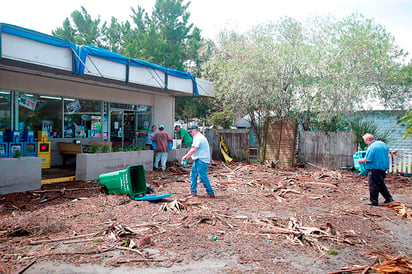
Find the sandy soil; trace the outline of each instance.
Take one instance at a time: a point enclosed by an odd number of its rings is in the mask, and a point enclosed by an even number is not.
[[[381,264],[395,257],[410,262],[412,253],[412,178],[389,174],[386,183],[397,203],[387,206],[370,207],[363,204],[369,197],[366,177],[360,177],[354,172],[315,168],[283,169],[262,165],[214,162],[208,173],[217,195],[215,199],[207,197],[203,186],[199,185],[197,197],[189,197],[189,170],[171,166],[167,172],[146,172],[146,180],[155,186],[156,194],[173,193],[171,197],[157,202],[135,201],[124,195],[107,195],[100,193],[100,187],[96,181],[62,183],[42,186],[42,190],[0,196],[0,273],[223,273],[349,273],[344,270],[360,268],[350,273],[360,273],[366,270],[373,274]]]

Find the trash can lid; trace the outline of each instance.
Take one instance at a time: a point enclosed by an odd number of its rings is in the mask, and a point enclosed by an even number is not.
[[[166,198],[171,196],[173,194],[169,193],[171,194],[161,194],[151,195],[147,195],[137,198],[135,198],[135,200],[140,201],[154,201]]]

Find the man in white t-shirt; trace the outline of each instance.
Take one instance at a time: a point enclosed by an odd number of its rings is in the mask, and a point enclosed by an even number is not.
[[[194,160],[191,171],[190,175],[191,183],[191,195],[197,195],[197,178],[199,177],[204,186],[209,197],[214,198],[215,196],[214,192],[209,179],[207,175],[207,170],[210,163],[210,151],[209,144],[205,136],[200,133],[197,125],[193,125],[189,128],[189,132],[193,139],[192,147],[187,154],[183,156],[182,161],[184,161],[190,157]]]

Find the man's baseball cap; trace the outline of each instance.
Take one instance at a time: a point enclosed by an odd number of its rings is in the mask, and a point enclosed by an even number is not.
[[[162,124],[160,124],[159,127],[159,129],[164,129],[164,125]]]
[[[197,130],[200,128],[196,125],[192,125],[189,129],[188,131],[191,132],[191,131],[196,129]]]

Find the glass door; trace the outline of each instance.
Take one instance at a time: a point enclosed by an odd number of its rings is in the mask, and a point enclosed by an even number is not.
[[[112,146],[114,151],[123,150],[123,111],[113,110],[112,112],[111,110],[110,127],[110,141],[112,142]]]
[[[136,118],[135,112],[131,111],[125,111],[124,114],[123,118],[124,122],[124,134],[123,147],[126,148],[131,148],[135,147],[136,126],[136,121],[135,116]]]
[[[113,110],[111,111],[110,128],[110,139],[112,143],[114,150],[125,150],[133,148],[135,145],[136,121],[136,115],[134,111]]]

